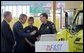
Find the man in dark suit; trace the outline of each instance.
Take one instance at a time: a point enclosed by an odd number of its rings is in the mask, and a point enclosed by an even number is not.
[[[21,14],[19,18],[19,21],[18,21],[14,24],[13,29],[15,36],[16,44],[15,48],[15,52],[25,52],[26,51],[26,47],[25,43],[26,43],[25,37],[31,37],[28,35],[32,35],[36,33],[37,32],[25,33],[25,32],[23,28],[23,27],[22,23],[23,24],[26,22],[27,18],[28,17],[24,14]]]
[[[12,52],[15,41],[13,33],[9,25],[10,21],[11,23],[12,17],[11,12],[8,11],[4,13],[4,19],[1,24],[1,52]]]

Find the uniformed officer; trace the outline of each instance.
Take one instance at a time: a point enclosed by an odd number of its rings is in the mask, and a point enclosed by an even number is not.
[[[55,27],[54,23],[53,23],[49,21],[48,20],[48,15],[46,13],[42,13],[41,15],[40,13],[40,19],[42,23],[40,27],[39,32],[41,34],[53,34],[57,33],[57,31]]]
[[[27,48],[28,48],[27,51],[30,52],[35,52],[35,46],[34,48],[35,42],[36,41],[37,41],[36,37],[37,38],[39,34],[38,33],[38,28],[35,26],[33,26],[34,20],[34,18],[33,17],[29,17],[28,22],[29,26],[28,26],[24,29],[26,33],[30,33],[34,31],[35,31],[37,32],[33,35],[31,36],[30,34],[31,37],[29,39],[29,36],[26,40],[30,41],[31,45],[30,44],[26,44]]]
[[[15,48],[15,52],[25,52],[26,50],[25,41],[26,43],[25,38],[26,37],[31,37],[28,35],[33,35],[35,33],[25,33],[22,25],[23,24],[26,22],[27,16],[25,14],[21,14],[19,18],[19,21],[18,21],[14,24],[13,29],[15,36],[16,44]]]
[[[10,23],[12,19],[12,15],[11,12],[7,11],[4,13],[4,19],[1,24],[1,52],[12,52],[13,48],[13,47],[15,43],[14,35],[10,27],[9,23]]]

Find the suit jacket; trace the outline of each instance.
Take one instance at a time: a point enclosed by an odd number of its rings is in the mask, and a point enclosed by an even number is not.
[[[3,21],[1,24],[1,51],[4,52],[11,52],[13,50],[13,46],[15,42],[14,35],[8,23],[4,20]]]
[[[25,37],[29,37],[29,33],[26,33],[24,32],[22,24],[18,21],[14,24],[13,29],[13,31],[15,35],[16,44],[15,51],[16,52],[22,52],[26,51],[25,40],[24,39]]]

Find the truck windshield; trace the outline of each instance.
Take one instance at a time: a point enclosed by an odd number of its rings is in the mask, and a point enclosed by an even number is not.
[[[79,11],[75,18],[73,22],[73,25],[83,25],[83,11]]]

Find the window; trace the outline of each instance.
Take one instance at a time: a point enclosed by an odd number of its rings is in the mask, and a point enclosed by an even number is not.
[[[83,12],[79,12],[81,13],[78,13],[77,18],[75,24],[76,25],[83,25]]]
[[[14,18],[15,16],[16,18],[16,6],[13,6],[13,14],[12,12]]]
[[[26,6],[22,6],[22,10],[23,14],[26,14]]]
[[[12,6],[7,6],[9,7],[8,10],[9,11],[12,13],[13,11],[12,10]]]
[[[1,14],[2,16],[5,11],[10,11],[12,14],[13,19],[14,18],[18,18],[21,13],[25,14],[29,16],[30,16],[30,11],[29,13],[30,10],[28,5],[23,5],[25,6],[16,5],[18,6],[14,5],[16,6],[1,6]]]
[[[27,7],[26,11],[28,16],[30,16],[30,8],[29,7],[31,6],[27,6]]]
[[[9,6],[5,6],[4,10],[7,11],[9,10]]]
[[[72,24],[73,18],[73,11],[68,11],[68,23],[69,25]]]

